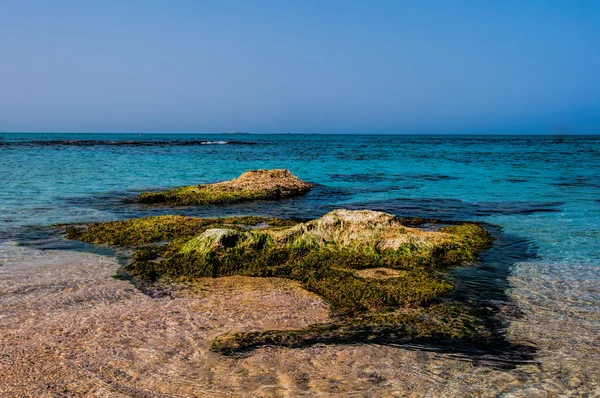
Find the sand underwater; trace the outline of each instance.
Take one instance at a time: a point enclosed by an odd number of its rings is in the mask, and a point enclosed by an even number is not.
[[[435,137],[345,136],[214,136],[72,136],[4,135],[0,142],[0,171],[6,179],[0,202],[0,396],[113,396],[117,397],[226,396],[600,396],[600,249],[600,182],[596,173],[600,157],[600,140],[596,137]],[[337,208],[375,210],[402,216],[479,222],[496,238],[492,246],[474,263],[451,270],[458,298],[471,303],[486,303],[504,323],[498,332],[509,344],[495,350],[382,340],[310,345],[299,348],[268,346],[231,356],[210,350],[214,338],[230,331],[291,330],[332,321],[337,314],[321,295],[305,290],[300,282],[283,278],[258,278],[239,275],[173,283],[135,284],[119,271],[133,253],[130,248],[117,249],[65,239],[64,233],[48,227],[58,224],[100,222],[166,214],[206,217],[250,215],[308,220],[318,218]],[[133,199],[144,191],[227,180],[249,169],[285,168],[316,186],[306,195],[281,200],[170,208],[136,203]]]

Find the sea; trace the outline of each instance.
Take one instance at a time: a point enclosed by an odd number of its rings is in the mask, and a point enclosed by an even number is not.
[[[22,134],[4,133],[0,137],[0,270],[17,262],[35,264],[39,250],[62,250],[66,253],[92,249],[64,240],[51,225],[116,220],[160,214],[180,214],[207,217],[230,215],[260,215],[302,219],[315,218],[337,208],[378,210],[404,217],[422,217],[446,220],[474,220],[490,226],[497,238],[496,248],[483,255],[478,265],[457,273],[466,290],[477,296],[490,295],[513,302],[519,313],[507,327],[507,336],[537,347],[525,372],[518,364],[506,372],[522,372],[523,386],[533,395],[556,394],[600,394],[598,374],[600,359],[600,141],[600,136],[486,135],[416,135],[188,134]],[[298,198],[231,205],[168,208],[138,205],[133,199],[143,191],[228,180],[252,169],[286,169],[316,186],[309,194]]]

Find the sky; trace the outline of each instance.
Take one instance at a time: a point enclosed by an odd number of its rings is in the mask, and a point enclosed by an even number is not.
[[[0,0],[0,132],[147,132],[362,133],[600,134],[600,0],[376,1],[297,0],[207,1],[165,0],[65,1]]]

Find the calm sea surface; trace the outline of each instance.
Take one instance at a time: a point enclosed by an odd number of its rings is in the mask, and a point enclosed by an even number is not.
[[[538,345],[542,357],[555,351],[574,360],[600,361],[598,335],[600,331],[600,137],[514,136],[387,136],[361,135],[256,135],[0,134],[0,241],[70,250],[70,246],[48,236],[43,227],[59,223],[103,221],[165,213],[216,216],[228,214],[251,214],[287,217],[317,217],[335,208],[369,208],[406,216],[422,216],[456,220],[478,220],[494,225],[502,236],[498,243],[504,247],[483,257],[482,265],[493,274],[495,268],[506,283],[506,293],[520,304],[525,314],[516,333]],[[306,197],[275,202],[193,208],[157,209],[129,203],[128,199],[145,190],[228,180],[249,169],[284,167],[303,179],[318,184]],[[11,245],[4,244],[0,253],[0,264],[14,261]],[[472,286],[486,292],[485,277]],[[36,261],[21,256],[19,261]],[[548,366],[543,372],[553,372]]]

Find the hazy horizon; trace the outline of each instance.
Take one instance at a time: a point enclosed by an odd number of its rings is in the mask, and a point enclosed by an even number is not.
[[[0,51],[4,60],[0,69],[0,131],[19,133],[145,133],[218,134],[231,131],[265,134],[383,134],[409,135],[466,134],[599,135],[600,129],[600,3],[589,1],[474,2],[421,2],[269,2],[134,1],[97,3],[24,1],[0,5]]]
[[[345,132],[317,132],[313,133],[309,132],[54,132],[50,131],[28,132],[23,131],[21,132],[0,132],[0,134],[45,135],[133,135],[137,136],[150,135],[197,135],[201,136],[206,135],[300,135],[332,135],[336,136],[343,135],[399,136],[458,136],[473,137],[478,136],[501,137],[531,137],[535,136],[542,137],[555,137],[570,136],[575,137],[579,136],[594,137],[600,136],[600,133],[589,132],[585,133],[537,133],[533,132],[525,133],[474,133],[458,132],[436,133],[412,133],[408,132],[402,133]]]

